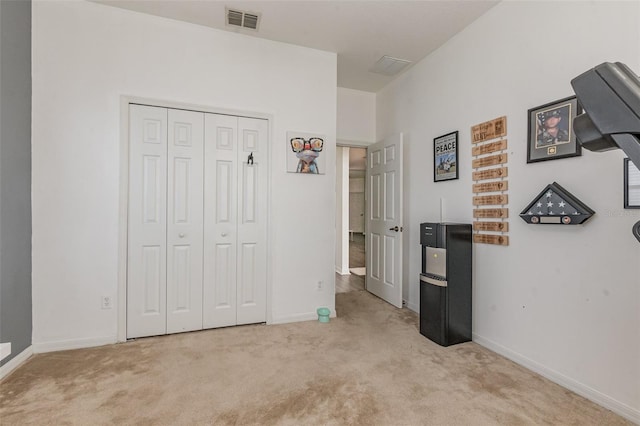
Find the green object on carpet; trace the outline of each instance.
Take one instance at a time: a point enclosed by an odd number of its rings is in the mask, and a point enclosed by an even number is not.
[[[322,307],[317,309],[318,319],[319,322],[323,323],[327,323],[330,321],[329,314],[330,316],[330,311],[327,307]]]

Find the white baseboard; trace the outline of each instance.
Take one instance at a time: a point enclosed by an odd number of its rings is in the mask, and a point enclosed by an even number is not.
[[[26,361],[33,355],[33,351],[32,346],[29,346],[1,367],[0,368],[0,380],[7,376],[16,369],[20,366]]]
[[[339,268],[336,268],[336,273],[338,273],[340,275],[350,275],[350,273],[349,268],[344,269],[340,270]]]
[[[116,334],[111,336],[107,336],[94,338],[74,339],[57,341],[33,343],[33,353],[43,353],[57,351],[77,349],[100,346],[117,343],[117,338]]]
[[[509,349],[489,339],[483,337],[473,332],[472,336],[474,342],[491,350],[564,387],[606,408],[636,424],[640,424],[640,410],[633,408],[602,393],[590,387],[545,366],[535,361]]]
[[[297,322],[316,320],[319,318],[316,312],[311,312],[309,313],[303,313],[284,316],[274,316],[271,324],[281,324]],[[330,318],[335,318],[336,314],[335,310],[331,310]]]

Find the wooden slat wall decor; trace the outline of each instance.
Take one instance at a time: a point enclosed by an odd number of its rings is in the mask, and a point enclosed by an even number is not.
[[[508,175],[508,155],[506,151],[508,147],[507,139],[493,140],[507,136],[507,120],[504,116],[473,126],[471,129],[473,168],[472,178],[474,182],[472,189],[474,196],[472,202],[473,206],[498,206],[494,208],[474,208],[472,217],[490,220],[474,221],[473,226],[474,234],[473,239],[474,243],[490,244],[508,246],[510,238],[506,234],[510,228],[507,220],[509,216],[508,201],[508,183],[506,179]],[[477,183],[488,179],[489,182]]]
[[[492,208],[488,209],[473,209],[473,218],[508,218],[508,208]]]
[[[501,168],[497,168],[486,170],[475,172],[473,172],[472,177],[473,181],[485,180],[490,179],[503,178],[508,176],[508,167],[503,167]]]
[[[507,139],[496,142],[488,143],[480,146],[476,146],[472,147],[472,155],[475,156],[501,151],[507,149]]]
[[[479,231],[507,232],[509,230],[509,226],[508,222],[473,222],[473,229]]]
[[[477,143],[482,142],[500,137],[506,136],[507,132],[507,122],[506,115],[477,125],[471,128],[472,143]]]
[[[509,238],[507,235],[487,234],[474,234],[473,239],[475,244],[476,243],[491,244],[509,246]]]
[[[504,194],[500,194],[498,195],[493,195],[479,196],[473,197],[473,206],[498,205],[504,205],[508,204],[508,195]]]
[[[495,182],[481,183],[473,185],[472,190],[475,193],[493,192],[506,191],[508,190],[508,181],[497,181]]]
[[[478,168],[496,165],[506,163],[508,158],[506,154],[497,154],[499,155],[494,155],[477,159],[472,161],[472,168]]]

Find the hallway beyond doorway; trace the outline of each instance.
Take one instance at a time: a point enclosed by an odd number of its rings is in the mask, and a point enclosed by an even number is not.
[[[353,238],[349,242],[349,268],[353,268],[362,267],[366,266],[365,247],[365,236],[361,233],[354,233]]]
[[[366,263],[365,250],[365,238],[363,234],[359,233],[354,233],[353,240],[349,240],[349,268],[364,268]],[[347,275],[341,275],[336,272],[336,283],[335,288],[336,293],[342,293],[356,291],[361,291],[365,289],[365,279],[364,275],[361,276],[351,273]]]

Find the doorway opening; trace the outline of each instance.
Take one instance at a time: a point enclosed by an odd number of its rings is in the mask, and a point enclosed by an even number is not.
[[[403,193],[403,133],[396,133],[388,136],[378,142],[366,146],[364,206],[365,275],[364,280],[364,289],[369,292],[398,308],[403,307],[403,287],[402,283],[403,271]],[[353,224],[350,220],[347,208],[342,206],[349,206],[349,151],[353,148],[345,147],[338,147],[336,160],[338,164],[336,175],[337,210],[336,219],[337,237],[336,258],[337,272],[344,276],[348,274],[350,282],[352,274],[349,269],[348,250],[349,238],[345,234]],[[362,160],[362,156],[354,155],[356,159]],[[338,284],[335,292],[341,292]]]
[[[336,239],[337,243],[336,270],[336,293],[340,293],[365,290],[366,263],[365,224],[365,184],[366,162],[366,148],[353,146],[338,146],[337,153],[337,204]]]

